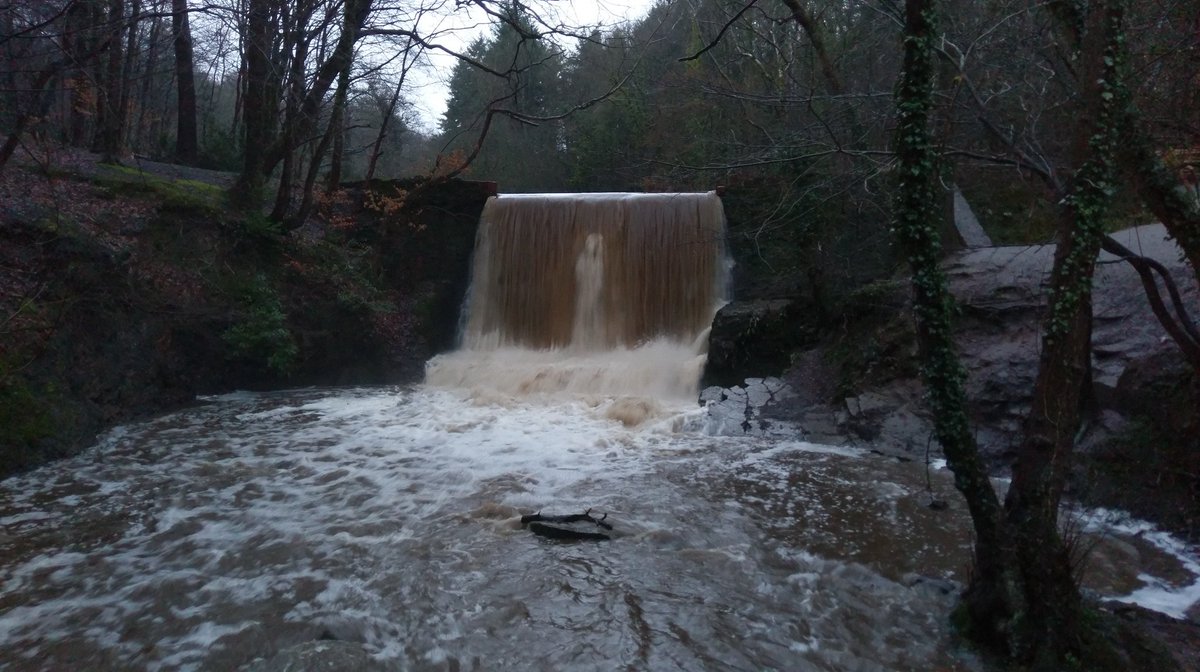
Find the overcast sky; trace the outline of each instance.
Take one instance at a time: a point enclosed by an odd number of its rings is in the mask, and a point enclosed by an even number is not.
[[[581,26],[610,25],[642,18],[656,0],[534,0],[531,4],[548,23],[559,23],[566,26]],[[447,104],[449,78],[456,59],[442,52],[432,52],[433,70],[414,76],[413,101],[428,133],[436,131]],[[462,50],[476,37],[488,33],[491,29],[487,16],[476,8],[456,10],[451,16],[438,18],[440,28],[455,28],[460,29],[438,41],[451,49]]]

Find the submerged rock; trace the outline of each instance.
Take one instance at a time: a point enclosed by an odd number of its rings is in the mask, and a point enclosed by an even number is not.
[[[769,408],[788,403],[796,396],[795,392],[779,378],[747,378],[743,384],[729,387],[710,386],[701,392],[700,403],[706,407],[707,412],[701,428],[705,433],[721,436],[763,435],[778,427],[765,413]]]

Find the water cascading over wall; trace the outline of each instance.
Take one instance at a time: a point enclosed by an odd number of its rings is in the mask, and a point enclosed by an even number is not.
[[[725,298],[727,270],[724,248],[724,215],[719,197],[713,192],[673,194],[593,194],[503,195],[490,199],[483,210],[477,236],[471,286],[466,301],[460,351],[432,359],[426,369],[429,384],[452,386],[485,386],[512,393],[555,392],[684,397],[693,395],[703,366],[708,327]]]

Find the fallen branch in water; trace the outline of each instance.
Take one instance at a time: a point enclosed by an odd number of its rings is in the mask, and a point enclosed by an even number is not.
[[[545,515],[538,513],[521,516],[521,525],[528,525],[530,531],[544,537],[562,540],[610,540],[611,536],[602,532],[591,531],[568,526],[583,523],[587,523],[608,531],[613,529],[612,524],[606,522],[607,512],[599,518],[592,517],[590,508],[582,514],[558,515]]]

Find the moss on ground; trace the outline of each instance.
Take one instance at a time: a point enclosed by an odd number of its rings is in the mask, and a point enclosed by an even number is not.
[[[118,165],[102,165],[92,180],[99,188],[98,197],[109,200],[125,197],[150,199],[156,203],[160,212],[181,215],[193,214],[214,216],[222,213],[227,200],[225,192],[221,187],[196,180],[186,179],[170,179],[137,169]]]

